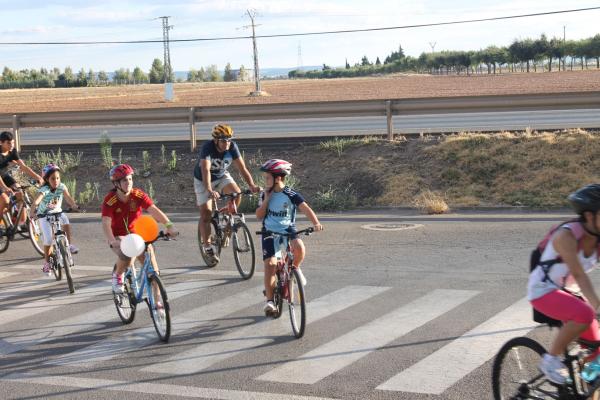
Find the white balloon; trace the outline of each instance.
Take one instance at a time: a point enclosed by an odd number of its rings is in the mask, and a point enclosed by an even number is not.
[[[143,239],[140,235],[134,234],[129,234],[121,238],[121,242],[120,246],[121,250],[126,256],[131,257],[136,257],[142,254],[145,249],[145,243]]]

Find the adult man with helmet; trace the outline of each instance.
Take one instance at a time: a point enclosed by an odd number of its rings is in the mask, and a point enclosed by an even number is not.
[[[123,293],[123,275],[127,268],[133,263],[134,259],[123,254],[120,248],[120,238],[130,233],[135,233],[133,226],[134,221],[142,214],[142,210],[146,210],[152,217],[167,228],[167,235],[177,236],[178,232],[165,214],[155,205],[150,197],[140,189],[133,187],[133,168],[127,164],[119,164],[110,169],[109,176],[114,188],[106,195],[102,203],[102,227],[109,246],[118,257],[115,266],[112,278],[112,285],[114,293]],[[149,246],[153,266],[157,269],[152,246]]]
[[[568,344],[578,337],[592,341],[600,341],[599,325],[595,315],[600,305],[600,300],[587,274],[598,262],[598,242],[600,234],[600,184],[592,184],[581,188],[567,197],[579,218],[561,225],[553,232],[542,253],[539,262],[531,272],[528,284],[528,298],[535,310],[553,319],[562,321],[562,325],[548,352],[543,357],[539,367],[549,380],[558,384],[565,384],[568,373],[561,359]],[[571,293],[580,291],[585,298],[577,297]]]
[[[200,218],[198,226],[198,233],[204,252],[212,261],[211,266],[216,265],[219,260],[210,241],[210,222],[212,215],[212,199],[219,199],[219,193],[227,194],[241,191],[227,170],[231,164],[235,165],[252,192],[258,192],[259,188],[255,185],[252,177],[246,166],[236,143],[232,141],[233,135],[233,130],[229,125],[217,124],[212,128],[212,140],[205,141],[199,152],[199,160],[194,169],[194,188],[198,207],[200,211]],[[236,200],[238,205],[241,200],[239,196]]]
[[[265,181],[265,190],[261,195],[256,213],[257,218],[263,222],[263,231],[278,233],[289,233],[294,234],[296,230],[295,221],[297,209],[303,212],[313,225],[316,232],[324,229],[315,213],[308,205],[302,195],[284,184],[286,177],[290,175],[292,164],[284,160],[278,159],[270,159],[261,165]],[[275,283],[275,272],[277,265],[278,247],[275,242],[275,237],[271,234],[264,233],[262,237],[263,260],[265,269],[264,278],[266,301],[264,312],[268,315],[278,311],[273,301],[273,294]],[[290,239],[290,243],[294,257],[294,263],[304,286],[307,281],[300,268],[306,252],[303,242],[296,236],[292,235]]]

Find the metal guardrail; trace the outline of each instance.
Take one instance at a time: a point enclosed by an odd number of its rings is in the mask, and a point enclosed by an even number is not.
[[[13,115],[9,114],[0,114],[0,126],[11,127],[16,136],[17,148],[21,148],[17,130],[22,127],[65,127],[106,125],[104,126],[150,124],[188,123],[190,127],[190,147],[194,151],[196,144],[195,122],[211,122],[224,121],[317,118],[353,117],[366,116],[386,116],[388,137],[392,139],[393,131],[392,115],[413,115],[513,111],[532,111],[592,108],[600,108],[600,92],[572,92],[565,93],[446,97],[385,100],[372,100],[270,104],[196,107],[178,107],[150,109],[82,111],[26,113]]]

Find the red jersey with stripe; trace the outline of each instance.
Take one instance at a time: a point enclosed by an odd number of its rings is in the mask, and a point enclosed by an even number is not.
[[[140,189],[133,188],[127,202],[121,202],[118,198],[116,191],[113,190],[103,199],[101,215],[111,218],[111,228],[114,236],[124,236],[130,233],[135,233],[133,229],[133,222],[143,213],[141,212],[154,204],[149,196]]]

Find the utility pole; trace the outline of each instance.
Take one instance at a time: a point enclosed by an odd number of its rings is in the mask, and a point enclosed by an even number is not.
[[[163,35],[164,59],[164,83],[168,83],[170,80],[172,74],[172,70],[170,57],[169,38],[169,30],[173,29],[173,25],[169,25],[168,19],[171,17],[167,16],[163,16],[158,18],[162,19]]]
[[[437,42],[429,42],[429,44],[432,50],[432,53],[436,52],[435,51],[435,47]]]
[[[257,15],[256,10],[252,10],[248,9],[247,14],[251,21],[251,25],[243,27],[246,28],[251,27],[252,29],[253,50],[254,58],[254,65],[255,87],[255,91],[250,93],[253,96],[259,96],[263,94],[261,89],[259,67],[257,46],[256,42],[256,38],[255,27],[260,25],[255,25],[255,18]]]

